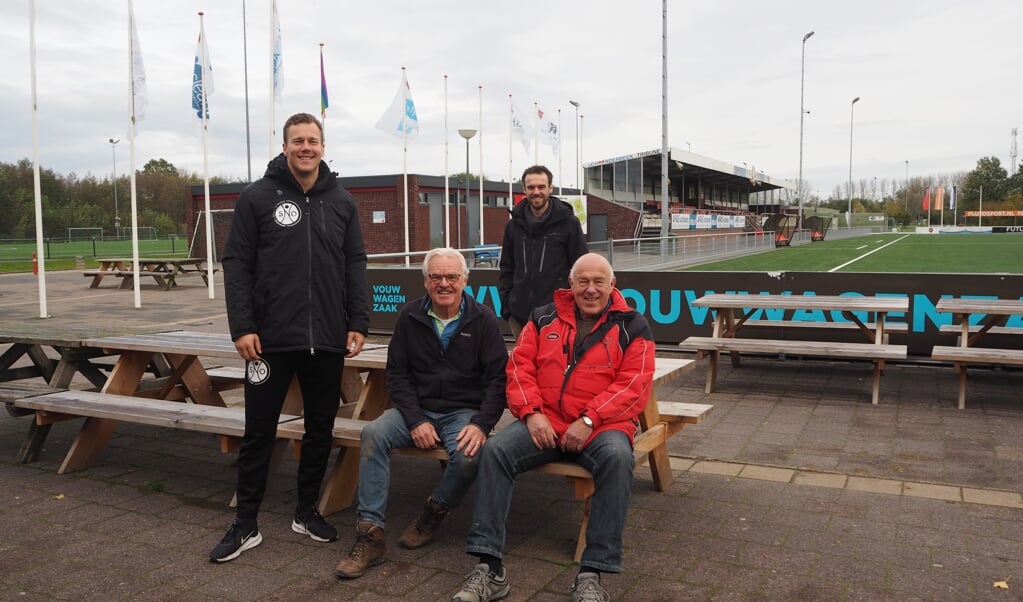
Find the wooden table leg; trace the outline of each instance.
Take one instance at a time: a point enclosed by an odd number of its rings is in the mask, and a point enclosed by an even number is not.
[[[326,482],[323,487],[318,507],[320,514],[325,516],[350,507],[353,503],[357,489],[358,483],[360,448],[341,447],[334,463],[328,471]]]

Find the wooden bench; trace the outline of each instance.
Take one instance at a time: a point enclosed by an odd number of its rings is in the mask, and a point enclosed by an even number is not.
[[[244,433],[244,412],[240,409],[184,403],[80,390],[66,390],[44,394],[19,396],[9,403],[24,411],[35,412],[37,425],[50,424],[78,418],[86,419],[59,470],[60,474],[95,464],[106,447],[110,432],[119,421],[222,435],[221,450],[231,449],[228,439],[240,439]],[[283,423],[300,419],[299,416],[283,414],[279,420]],[[286,437],[289,431],[277,436]]]
[[[938,361],[953,362],[959,375],[959,386],[958,409],[965,409],[965,402],[967,367],[969,363],[995,365],[1006,365],[1023,366],[1023,349],[1008,349],[954,346],[936,346],[932,348],[931,358]]]
[[[692,336],[679,343],[680,348],[697,352],[700,358],[709,354],[711,359],[708,367],[705,393],[711,393],[716,382],[718,355],[722,352],[732,352],[732,361],[734,366],[738,366],[738,353],[744,353],[779,356],[800,356],[840,358],[873,361],[875,366],[872,393],[872,403],[877,404],[879,400],[880,386],[880,377],[886,360],[907,359],[907,345],[789,340],[707,337]]]
[[[637,467],[646,463],[650,454],[663,445],[687,424],[696,424],[711,412],[713,405],[672,402],[656,402],[661,421],[636,435],[634,453]],[[585,535],[591,508],[591,500],[594,490],[592,475],[576,462],[558,461],[538,467],[533,471],[564,476],[572,487],[576,499],[583,501],[583,512],[574,557],[574,561],[579,561],[586,544]],[[340,454],[329,472],[319,508],[321,514],[328,515],[351,505],[358,485],[344,466]],[[369,422],[338,417],[335,422],[334,435],[334,446],[359,449],[361,443],[361,426]],[[440,447],[426,450],[415,448],[395,448],[393,453],[432,459],[444,462],[448,459],[447,451]],[[278,436],[300,441],[304,426],[301,419],[280,424],[278,428]]]
[[[25,412],[34,412],[38,424],[51,424],[77,418],[86,419],[58,472],[63,473],[93,465],[99,459],[109,438],[105,431],[114,427],[118,421],[221,435],[221,451],[236,449],[235,442],[244,435],[244,412],[240,409],[201,405],[77,390],[56,391],[43,388],[17,389],[5,386],[0,392],[0,399]],[[687,424],[697,423],[711,411],[711,405],[664,402],[657,402],[661,421],[637,435],[635,443],[636,466],[644,464],[651,453]],[[585,544],[585,534],[594,487],[591,474],[576,463],[555,462],[536,469],[541,472],[565,476],[573,487],[576,498],[585,502],[575,558],[579,559]],[[342,470],[342,459],[340,455],[328,475],[320,503],[320,513],[329,514],[341,509],[337,505],[340,500],[351,501],[358,483]],[[362,429],[369,421],[340,417],[335,419],[333,433],[335,446],[352,449],[360,448]],[[304,433],[304,422],[301,416],[282,414],[276,434],[278,439],[295,441],[297,449]],[[443,449],[421,450],[411,448],[395,452],[445,461],[448,456]]]

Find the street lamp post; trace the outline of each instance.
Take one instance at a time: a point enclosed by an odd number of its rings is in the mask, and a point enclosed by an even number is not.
[[[803,131],[805,111],[804,106],[805,57],[805,45],[807,40],[814,35],[814,31],[810,31],[803,36],[802,41],[801,66],[800,118],[799,160],[799,168],[797,188],[798,188],[798,226],[802,229],[803,219],[803,197],[804,195],[802,181],[803,151]]]
[[[905,171],[906,169],[905,186],[906,191],[905,193],[904,208],[904,212],[908,214],[909,187],[909,177],[908,175],[909,169],[908,165],[909,161],[905,159]]]
[[[121,140],[117,139],[109,138],[108,141],[111,145],[112,150],[113,168],[113,195],[115,207],[115,218],[114,223],[116,236],[120,239],[120,224],[117,189],[116,179],[117,175],[116,164],[116,144]]]
[[[466,141],[466,168],[465,177],[466,181],[465,190],[466,194],[465,201],[466,210],[468,211],[468,207],[470,195],[470,184],[469,177],[470,169],[469,165],[470,151],[469,140],[474,137],[477,132],[475,129],[459,129],[458,132]],[[457,245],[459,249],[462,247],[461,233],[462,229],[461,224],[461,211],[456,203],[457,226],[458,230],[457,237]]]
[[[849,187],[848,192],[849,196],[848,201],[848,216],[849,224],[851,227],[851,210],[853,189],[852,184],[852,165],[853,133],[853,126],[854,106],[860,99],[860,97],[855,97],[851,102],[850,130],[849,176],[848,181]]]
[[[575,150],[576,154],[575,159],[575,188],[579,190],[579,175],[580,171],[579,154],[579,108],[582,104],[573,100],[569,100],[570,104],[575,108]]]

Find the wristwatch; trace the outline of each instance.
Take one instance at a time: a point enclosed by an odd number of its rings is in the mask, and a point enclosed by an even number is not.
[[[594,424],[591,418],[584,414],[581,417],[581,418],[585,425],[592,429],[593,427],[594,429]]]

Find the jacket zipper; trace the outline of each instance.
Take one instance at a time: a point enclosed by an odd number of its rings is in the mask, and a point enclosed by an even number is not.
[[[315,350],[313,332],[313,319],[312,312],[313,302],[312,279],[312,227],[311,220],[312,218],[311,199],[306,195],[307,231],[307,298],[309,311],[307,312],[308,318],[308,331],[310,347],[310,355],[315,355]]]

